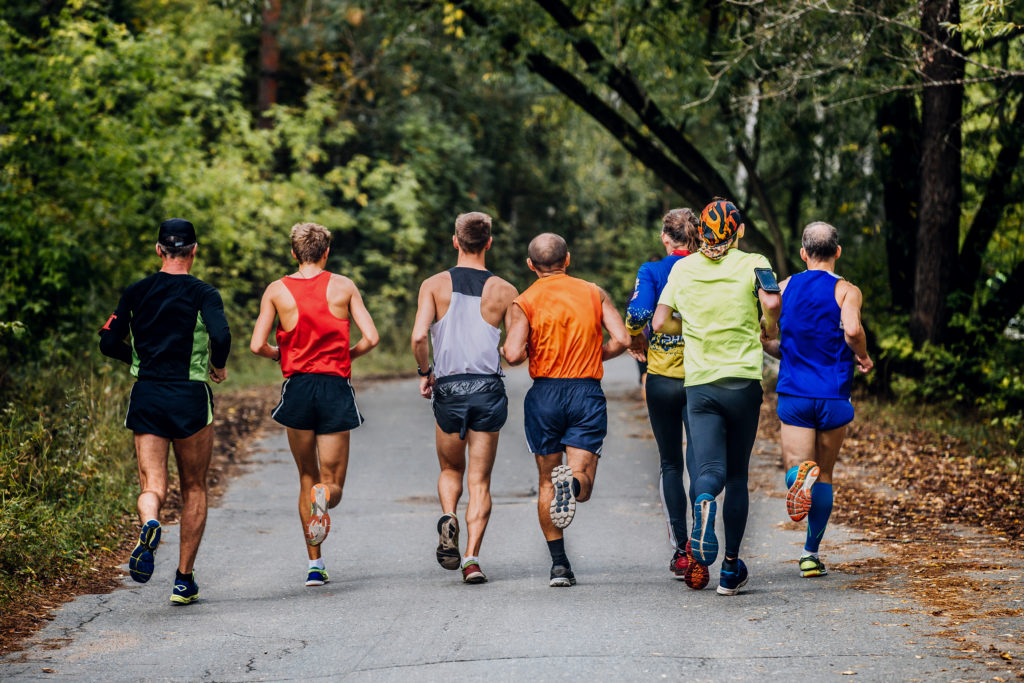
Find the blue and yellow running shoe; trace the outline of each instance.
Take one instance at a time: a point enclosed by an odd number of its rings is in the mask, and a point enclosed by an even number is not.
[[[720,595],[725,595],[729,596],[736,595],[739,591],[748,581],[748,571],[742,560],[737,558],[735,569],[728,571],[725,567],[728,561],[723,562],[723,566],[720,572],[720,584],[716,591]]]
[[[199,599],[199,589],[194,577],[194,570],[186,577],[182,577],[179,572],[176,576],[174,587],[169,601],[176,605],[184,605],[192,603]]]
[[[818,557],[812,554],[806,554],[800,558],[799,565],[802,577],[809,578],[827,575],[827,571],[825,566]]]
[[[161,526],[156,519],[148,521],[143,525],[138,543],[131,553],[128,565],[131,578],[136,582],[145,583],[150,579],[154,570],[155,561],[154,556],[161,539]]]
[[[320,586],[329,582],[328,574],[324,568],[312,567],[308,569],[308,571],[305,586],[309,587],[314,586]]]
[[[693,557],[701,565],[708,566],[714,563],[718,552],[718,543],[714,529],[717,504],[713,496],[704,492],[698,496],[694,504],[694,522],[690,538],[690,546]]]

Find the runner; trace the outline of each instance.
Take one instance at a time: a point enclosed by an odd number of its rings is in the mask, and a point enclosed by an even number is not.
[[[478,556],[491,511],[490,480],[500,430],[507,418],[507,404],[498,349],[502,322],[509,328],[510,306],[518,292],[512,285],[486,270],[485,255],[492,245],[490,215],[474,212],[457,216],[452,246],[458,251],[457,266],[426,279],[420,287],[417,313],[411,341],[420,379],[420,395],[431,400],[436,421],[435,440],[440,468],[437,489],[443,514],[437,524],[439,540],[435,556],[443,568],[451,570],[461,569],[464,583],[483,583],[488,580],[480,567]],[[460,557],[457,506],[462,493],[464,474],[468,478],[469,497],[466,515],[468,535],[465,557]],[[429,363],[432,342],[434,363]]]
[[[608,295],[596,285],[567,275],[570,258],[564,238],[549,232],[535,237],[530,244],[527,265],[539,278],[515,300],[503,352],[509,363],[517,366],[529,357],[529,370],[534,382],[525,399],[525,429],[529,449],[535,456],[539,474],[538,516],[552,559],[550,587],[567,587],[577,583],[564,549],[563,529],[571,523],[577,503],[590,499],[607,424],[606,402],[600,383],[603,373],[602,361],[619,356],[629,345],[629,334]],[[602,328],[607,330],[611,338],[604,345]]]
[[[363,423],[350,381],[352,360],[370,351],[379,341],[378,333],[355,284],[348,278],[325,270],[330,250],[331,234],[325,227],[314,223],[298,223],[291,228],[291,253],[298,263],[298,272],[269,284],[264,293],[250,343],[252,353],[280,362],[284,379],[280,401],[270,415],[286,428],[289,445],[298,468],[300,482],[299,513],[307,543],[308,565],[305,586],[320,586],[330,581],[319,549],[330,529],[329,509],[340,504],[348,465],[351,430]],[[350,348],[350,323],[354,321],[363,338]],[[276,348],[267,342],[276,316]]]
[[[647,363],[647,407],[651,426],[660,454],[660,492],[673,554],[669,567],[675,577],[684,580],[689,587],[699,590],[708,584],[709,574],[706,567],[692,560],[686,522],[687,496],[683,481],[684,467],[683,443],[684,427],[686,432],[685,470],[689,472],[687,483],[693,499],[692,477],[694,472],[693,447],[689,434],[684,377],[684,345],[679,321],[671,317],[665,324],[663,331],[652,333],[649,340],[645,340],[644,334],[651,321],[660,295],[675,263],[699,248],[698,220],[690,208],[673,209],[663,217],[662,243],[668,255],[661,260],[642,264],[638,272],[633,296],[627,308],[625,322],[632,337],[630,353],[639,360],[643,358]]]
[[[129,286],[122,295],[116,310],[100,331],[100,349],[104,355],[129,363],[137,380],[132,389],[124,426],[134,432],[141,492],[136,502],[142,530],[128,562],[130,577],[141,584],[149,581],[154,570],[155,554],[161,540],[160,509],[166,498],[168,482],[167,463],[169,447],[173,442],[182,498],[178,567],[170,600],[175,605],[191,604],[200,598],[193,570],[207,515],[207,473],[212,453],[213,396],[206,378],[218,384],[227,378],[226,362],[230,349],[230,333],[218,290],[189,274],[198,251],[194,224],[176,217],[160,224],[156,249],[162,263],[160,271]]]
[[[690,540],[693,557],[705,567],[713,564],[719,551],[714,526],[717,508],[716,497],[724,490],[725,556],[720,573],[719,595],[735,595],[748,579],[748,569],[738,556],[748,513],[747,477],[750,453],[755,439],[762,396],[761,384],[763,352],[759,341],[758,300],[763,308],[767,337],[777,336],[777,318],[782,299],[757,287],[754,268],[771,268],[765,256],[743,252],[735,247],[745,231],[739,212],[731,202],[716,199],[701,211],[700,255],[680,260],[673,268],[658,303],[652,326],[657,331],[666,331],[673,310],[680,314],[685,347],[684,366],[689,429],[693,442],[696,473],[693,479],[694,519]]]
[[[866,337],[861,321],[862,294],[858,288],[835,274],[835,262],[842,255],[836,228],[825,222],[813,222],[804,228],[800,255],[808,269],[782,281],[782,309],[779,325],[783,332],[781,341],[762,338],[766,352],[781,359],[777,388],[783,462],[786,470],[787,512],[794,521],[808,520],[804,550],[799,562],[802,577],[824,576],[828,572],[817,555],[833,506],[833,470],[849,423],[853,420],[854,412],[850,397],[854,365],[864,374],[874,367],[867,350]]]

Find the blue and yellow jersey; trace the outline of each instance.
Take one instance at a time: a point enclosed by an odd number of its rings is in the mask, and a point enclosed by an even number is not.
[[[650,323],[660,296],[673,266],[689,252],[678,250],[660,260],[642,264],[639,269],[633,295],[627,307],[625,321],[627,328],[632,335],[640,334]],[[673,317],[666,325],[666,332],[650,332],[647,359],[649,373],[668,377],[683,378],[685,374],[683,366],[684,346],[679,318]]]

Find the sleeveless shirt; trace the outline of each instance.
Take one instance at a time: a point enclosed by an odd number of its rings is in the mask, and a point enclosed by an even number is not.
[[[349,349],[350,319],[338,319],[330,310],[327,298],[327,289],[331,276],[329,272],[323,271],[311,279],[285,277],[281,280],[295,299],[298,315],[296,326],[287,332],[278,324],[276,338],[281,351],[281,365],[284,378],[299,373],[310,373],[332,375],[351,378],[351,361]]]
[[[602,349],[603,339],[601,301],[597,285],[562,273],[539,278],[513,302],[521,307],[530,323],[529,346],[529,371],[532,378],[588,378],[599,379],[603,378]]]
[[[835,299],[835,287],[841,277],[829,271],[813,270],[792,275],[782,296],[782,309],[779,324],[782,331],[781,344],[781,360],[776,393],[810,398],[833,399],[849,399],[854,369],[853,354],[846,343],[841,321],[841,309]]]
[[[498,345],[501,330],[485,321],[481,314],[482,294],[486,281],[493,275],[489,271],[463,267],[454,267],[448,271],[451,277],[452,289],[450,305],[444,316],[431,325],[435,378],[461,374],[501,375]]]

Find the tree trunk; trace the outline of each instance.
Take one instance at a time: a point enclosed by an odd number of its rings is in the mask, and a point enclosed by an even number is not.
[[[922,65],[924,84],[922,99],[922,154],[920,172],[920,193],[914,292],[914,306],[911,317],[911,334],[916,344],[941,341],[948,320],[946,299],[957,271],[961,194],[961,122],[964,64],[959,54],[963,48],[959,34],[951,35],[941,23],[959,23],[959,0],[921,0],[921,29],[923,34]]]
[[[260,68],[258,92],[258,109],[260,114],[259,125],[264,128],[271,127],[271,121],[265,115],[270,108],[277,103],[278,73],[280,58],[280,51],[277,34],[281,10],[281,0],[262,0],[262,25],[259,55]]]
[[[885,151],[881,165],[884,205],[883,233],[886,246],[888,272],[892,303],[895,309],[902,312],[910,312],[913,306],[916,256],[916,234],[919,193],[918,171],[921,163],[920,150],[920,126],[913,97],[909,95],[900,95],[881,105],[877,114],[877,124],[880,144]]]

